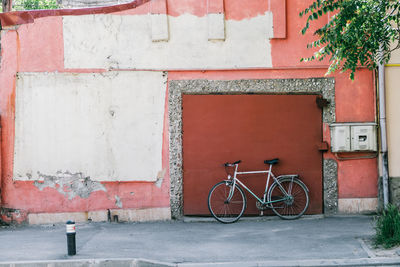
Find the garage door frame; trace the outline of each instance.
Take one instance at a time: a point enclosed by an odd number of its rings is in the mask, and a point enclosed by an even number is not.
[[[334,78],[311,78],[307,79],[276,79],[254,80],[233,80],[229,81],[207,80],[175,80],[169,81],[168,88],[169,134],[169,162],[171,187],[170,192],[171,214],[172,218],[180,219],[183,215],[183,181],[182,130],[182,95],[185,94],[319,94],[329,101],[329,105],[323,108],[322,117],[323,124],[328,124],[336,122],[335,111],[335,82]],[[323,208],[325,214],[333,214],[337,212],[338,195],[337,176],[337,164],[335,160],[323,158],[323,171],[322,175],[323,183]]]

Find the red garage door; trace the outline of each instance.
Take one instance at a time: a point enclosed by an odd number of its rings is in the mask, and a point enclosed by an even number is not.
[[[207,198],[210,188],[217,182],[225,179],[226,173],[222,163],[243,160],[239,166],[240,170],[261,170],[266,168],[263,161],[267,159],[280,158],[280,163],[273,166],[273,171],[276,175],[298,173],[310,190],[310,205],[307,214],[315,214],[322,213],[322,153],[317,149],[322,140],[322,111],[316,105],[316,95],[183,95],[183,181],[184,215],[209,215],[207,204]],[[261,197],[265,186],[265,178],[259,175],[243,176],[242,181]],[[254,198],[247,194],[248,204],[246,214],[258,214]]]

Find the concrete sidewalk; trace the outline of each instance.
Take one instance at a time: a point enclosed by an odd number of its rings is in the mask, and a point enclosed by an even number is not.
[[[336,216],[324,218],[313,217],[290,221],[275,219],[241,219],[237,223],[225,225],[209,219],[204,222],[186,222],[178,221],[143,223],[90,223],[77,225],[77,256],[67,257],[65,229],[65,225],[50,225],[0,228],[0,266],[400,266],[400,257],[395,249],[388,254],[371,248],[368,244],[374,233],[372,216]]]

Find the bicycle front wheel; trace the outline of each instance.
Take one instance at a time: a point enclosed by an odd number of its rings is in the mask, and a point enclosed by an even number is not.
[[[225,223],[233,223],[237,221],[242,215],[246,207],[246,198],[244,193],[242,189],[236,184],[234,188],[231,181],[222,181],[213,186],[209,193],[208,200],[208,207],[210,212],[214,218],[220,222]],[[230,200],[228,200],[230,193],[233,189],[233,194]]]
[[[309,204],[309,200],[308,191],[304,184],[300,180],[296,179],[292,179],[288,178],[290,179],[286,179],[275,181],[271,186],[268,196],[268,200],[274,213],[283,219],[296,219],[302,216],[307,209]]]

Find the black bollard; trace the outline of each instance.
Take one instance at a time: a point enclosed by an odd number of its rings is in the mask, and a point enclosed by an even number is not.
[[[71,256],[76,255],[76,235],[75,222],[71,221],[67,221],[66,226],[67,243],[68,255]]]

